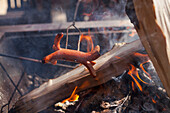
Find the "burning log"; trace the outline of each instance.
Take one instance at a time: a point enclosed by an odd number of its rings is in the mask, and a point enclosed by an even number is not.
[[[170,19],[169,21],[170,13],[170,9],[169,4],[170,6],[170,1],[168,0],[158,1],[160,0],[128,0],[126,7],[126,12],[128,15],[131,21],[134,25],[143,44],[158,74],[166,90],[168,95],[170,96],[170,70],[170,27],[169,29],[170,23]]]
[[[96,75],[97,80],[92,77],[87,69],[82,65],[71,71],[55,79],[52,79],[47,82],[43,84],[38,88],[32,91],[24,96],[18,100],[14,107],[14,111],[22,113],[29,113],[38,112],[42,110],[67,97],[70,96],[75,86],[79,86],[78,87],[75,93],[79,92],[86,89],[102,84],[112,79],[112,77],[117,76],[121,74],[126,70],[129,68],[129,63],[130,65],[133,61],[132,54],[137,51],[142,49],[143,47],[139,39],[137,41],[127,44],[119,44],[115,45],[113,49],[100,57],[96,60],[95,59],[96,64],[94,66],[97,76]]]

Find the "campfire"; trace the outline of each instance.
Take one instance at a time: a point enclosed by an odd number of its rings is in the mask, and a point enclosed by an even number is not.
[[[34,113],[38,112],[47,113],[105,113],[158,112],[170,112],[170,91],[169,78],[170,70],[169,31],[168,27],[169,7],[168,8],[169,1],[165,0],[160,2],[156,0],[148,0],[144,1],[138,0],[72,0],[56,1],[52,0],[35,2],[26,0],[23,1],[13,0],[7,4],[8,6],[7,14],[0,17],[1,24],[0,29],[0,78],[1,76],[0,85],[0,100],[1,113],[9,112],[14,113]]]
[[[88,112],[97,113],[102,112],[106,113],[111,112],[134,112],[138,111],[143,112],[143,111],[150,112],[158,112],[167,111],[168,107],[169,106],[162,106],[161,99],[167,99],[166,95],[164,93],[163,89],[155,85],[154,81],[152,80],[152,76],[147,72],[151,72],[151,69],[146,71],[145,68],[146,68],[153,65],[152,64],[147,54],[142,54],[138,52],[135,52],[132,57],[138,60],[134,60],[134,65],[130,64],[129,70],[127,70],[122,74],[117,77],[113,77],[110,81],[102,85],[96,87],[79,93],[79,96],[75,95],[75,89],[77,89],[77,85],[70,97],[66,99],[61,102],[55,104],[55,111],[58,112],[69,112],[73,111],[78,112]],[[79,97],[79,100],[75,99],[74,103],[68,100],[73,97],[73,94],[76,98]],[[89,82],[85,82],[86,85],[89,85]],[[156,106],[160,108],[161,109],[155,109]],[[135,62],[137,62],[140,64],[135,64]]]

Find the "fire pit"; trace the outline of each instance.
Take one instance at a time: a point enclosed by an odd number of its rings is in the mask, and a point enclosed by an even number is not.
[[[155,55],[153,46],[150,41],[151,47],[151,51],[148,47],[146,40],[140,36],[144,36],[140,30],[144,28],[144,34],[147,34],[146,28],[147,24],[142,25],[137,17],[140,16],[139,12],[134,13],[134,4],[132,4],[132,0],[128,0],[126,8],[129,17],[133,25],[130,22],[125,12],[126,1],[122,0],[105,1],[103,0],[76,0],[64,2],[51,0],[47,1],[40,0],[40,4],[38,6],[36,2],[24,2],[25,5],[21,4],[21,8],[16,8],[15,13],[22,10],[22,14],[28,14],[28,9],[37,10],[30,16],[36,20],[32,21],[25,17],[20,16],[20,21],[11,22],[7,24],[16,24],[15,26],[11,25],[6,26],[4,18],[8,18],[6,16],[0,17],[0,21],[4,22],[3,26],[0,26],[0,62],[1,76],[0,101],[1,112],[17,112],[32,113],[36,112],[45,113],[62,113],[66,112],[70,113],[74,112],[81,113],[99,113],[144,112],[170,112],[170,100],[166,93],[166,89],[168,94],[168,85],[165,80],[163,72],[166,70],[162,64],[157,66],[160,62],[158,55]],[[98,56],[89,61],[89,59],[84,62],[85,59],[81,60],[78,54],[92,54],[96,45],[100,45],[100,57]],[[59,50],[65,50],[74,51],[72,55],[68,54],[64,57],[55,59],[49,60],[46,56],[47,56],[52,54]],[[35,15],[40,13],[39,18],[46,15],[49,11],[51,16],[40,21],[35,19]],[[58,46],[56,35],[62,32],[64,36]],[[47,18],[49,23],[43,23]],[[15,10],[10,7],[10,12]],[[27,6],[29,5],[34,7],[33,9]],[[141,39],[141,43],[137,33],[137,31]],[[52,65],[46,61],[50,61],[53,65]],[[46,63],[48,64],[42,64],[42,62]],[[47,3],[47,5],[42,4]],[[9,20],[14,20],[10,18]]]

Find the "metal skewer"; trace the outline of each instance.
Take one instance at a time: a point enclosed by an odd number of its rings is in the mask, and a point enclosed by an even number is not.
[[[70,27],[72,27],[73,26],[77,31],[78,29],[79,35],[80,36],[81,34],[81,30],[80,29],[76,27],[75,23],[78,9],[79,7],[79,3],[80,5],[81,0],[78,0],[76,6],[75,13],[74,14],[73,23],[69,26],[67,28],[66,39],[66,43],[65,47],[67,50],[68,40],[68,34]],[[79,52],[80,48],[80,37],[79,36],[78,45],[77,51],[78,50]]]
[[[35,62],[42,63],[42,60],[30,58],[18,56],[10,55],[8,55],[0,53],[0,56],[5,57],[11,58],[15,59],[24,60]],[[57,63],[56,65],[58,66],[71,68],[75,68],[75,66],[73,66],[62,64]],[[46,64],[50,64],[52,63],[48,63]]]

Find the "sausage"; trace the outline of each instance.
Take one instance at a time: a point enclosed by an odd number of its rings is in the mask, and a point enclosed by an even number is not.
[[[60,48],[60,41],[63,36],[63,33],[59,34],[55,37],[53,48],[56,51],[48,55],[42,59],[42,62],[45,63],[51,62],[54,66],[57,62],[57,60],[63,60],[75,62],[80,63],[86,66],[90,73],[93,77],[96,77],[96,73],[93,67],[93,65],[96,63],[92,61],[96,59],[100,56],[99,50],[100,52],[100,47],[98,44],[95,48],[95,49],[90,52],[87,52],[87,53],[75,50],[67,49]]]

